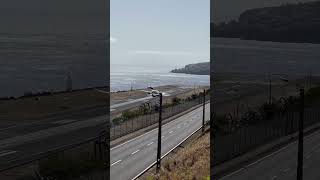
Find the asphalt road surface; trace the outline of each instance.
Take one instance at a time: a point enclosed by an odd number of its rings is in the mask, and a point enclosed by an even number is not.
[[[111,159],[111,172],[110,172],[112,180],[129,180],[134,178],[151,165],[156,161],[158,129],[154,129],[138,137],[113,148],[112,148],[110,153]],[[202,126],[202,107],[200,107],[162,126],[162,150],[161,152],[162,156],[174,148],[182,141]],[[206,120],[209,120],[210,108],[210,104],[206,104]]]
[[[125,101],[114,103],[116,102],[111,101],[110,107],[111,117],[112,120],[113,116],[118,114],[124,111],[132,108],[137,107],[142,104],[146,102],[148,102],[155,103],[159,101],[159,98],[155,97],[153,97],[146,92],[145,93],[145,97],[138,98],[134,99],[129,99]],[[174,89],[163,92],[163,99],[165,102],[165,99],[180,94],[184,93],[190,90],[191,89],[185,88],[176,88],[178,89]]]
[[[0,169],[3,169],[9,166],[15,165],[36,156],[40,153],[44,153],[68,145],[81,142],[83,141],[97,136],[101,130],[105,130],[105,124],[108,118],[107,114],[94,117],[83,117],[76,115],[67,114],[65,115],[61,115],[39,121],[19,121],[0,120]],[[119,105],[119,108],[125,108],[134,106],[138,103],[142,103],[140,98],[139,100]],[[99,109],[99,111],[106,111],[105,107]]]
[[[37,121],[30,123],[26,123],[15,125],[0,129],[0,169],[3,169],[9,166],[15,165],[20,163],[26,160],[30,160],[29,158],[37,155],[40,153],[44,153],[51,150],[74,143],[78,143],[91,138],[96,137],[100,131],[105,130],[105,124],[107,120],[107,115],[101,116],[84,120],[51,120]]]
[[[222,180],[247,180],[251,179],[268,180],[291,180],[296,179],[297,163],[297,150],[298,148],[297,141],[296,141],[250,164],[245,166],[240,169],[219,179]],[[304,144],[304,161],[303,172],[304,176],[303,179],[308,180],[319,180],[320,178],[319,163],[320,165],[320,132],[316,132],[305,137]]]

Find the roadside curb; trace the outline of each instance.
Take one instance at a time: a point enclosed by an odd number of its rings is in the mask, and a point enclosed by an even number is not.
[[[298,137],[298,132],[286,136],[274,141],[270,142],[269,144],[263,145],[252,150],[238,157],[224,163],[211,167],[213,169],[211,172],[211,176],[218,179],[231,173],[236,171],[247,164],[261,157],[263,157],[281,148],[286,146],[292,142],[296,141]],[[314,125],[304,129],[304,136],[312,133],[320,129],[320,123]]]

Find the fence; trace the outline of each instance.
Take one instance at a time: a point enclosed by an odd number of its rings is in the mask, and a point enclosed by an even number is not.
[[[134,118],[129,119],[116,124],[113,124],[110,129],[110,135],[111,141],[115,139],[136,131],[150,126],[155,124],[158,123],[159,119],[159,114],[156,109],[150,114],[148,114]],[[162,112],[162,119],[167,119],[171,117],[203,103],[203,97],[200,96],[195,99],[187,101],[188,100],[183,100],[183,101],[176,105],[167,107],[163,107]],[[206,94],[206,101],[210,101],[210,96]],[[165,123],[169,121],[164,121]]]
[[[31,155],[27,155],[27,157],[20,157],[11,162],[11,164],[7,165],[5,169],[0,169],[0,179],[11,180],[50,180],[71,179],[90,180],[94,179],[101,180],[108,180],[109,178],[109,154],[109,140],[106,132],[97,137],[78,143],[62,147],[43,153]]]
[[[299,116],[299,112],[295,111],[288,111],[283,114],[279,114],[275,117],[269,120],[265,120],[256,124],[246,125],[237,128],[234,132],[230,133],[215,133],[214,142],[214,165],[216,165],[232,159],[253,149],[259,146],[276,139],[296,132],[298,131]],[[310,126],[320,121],[320,108],[309,108],[305,109],[304,118],[304,127]]]

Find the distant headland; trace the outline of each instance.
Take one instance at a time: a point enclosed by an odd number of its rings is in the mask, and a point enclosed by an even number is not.
[[[307,43],[320,43],[320,1],[314,1],[312,2],[289,4],[284,4],[280,6],[251,9],[243,12],[240,16],[238,20],[234,20],[217,24],[211,22],[211,37],[239,38],[247,40],[269,41],[278,42]]]
[[[210,75],[210,63],[208,62],[201,62],[203,63],[198,63],[186,65],[184,68],[175,69],[170,72],[174,73],[183,73],[187,74],[202,75]]]

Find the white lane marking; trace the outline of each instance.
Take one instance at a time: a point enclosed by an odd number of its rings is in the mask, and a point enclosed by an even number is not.
[[[289,168],[285,169],[281,171],[285,173],[287,172],[291,169]]]
[[[150,142],[150,143],[146,145],[149,146],[153,144],[155,142]]]
[[[163,139],[165,136],[160,137]]]
[[[186,117],[185,118],[192,116],[193,113],[197,113],[201,112],[201,107],[199,107],[181,116],[175,120],[173,121],[171,121],[162,126],[162,128],[169,126],[169,125],[177,122],[176,120],[182,117]],[[109,150],[113,150],[120,147],[124,145],[141,137],[151,133],[158,130],[157,128],[154,129],[138,136],[127,141],[112,148]],[[209,101],[206,105],[210,104],[210,103]]]
[[[198,131],[202,128],[201,127],[197,129],[181,141],[175,146],[166,153],[165,154],[161,156],[161,159],[168,155],[171,152],[179,146],[182,142],[186,141],[189,137],[193,135]],[[132,180],[136,180],[139,177],[149,169],[156,164],[157,161],[155,161],[146,168],[138,174],[133,178],[132,179]]]
[[[113,166],[118,163],[122,161],[123,160],[119,160],[115,162],[110,165]]]
[[[244,168],[240,168],[240,169],[229,174],[219,179],[220,180],[222,180],[226,178],[230,177],[235,174],[236,174],[241,171],[245,169]]]
[[[169,134],[170,134],[174,131],[170,131]]]
[[[272,155],[277,153],[287,148],[292,145],[297,143],[297,141],[294,141],[288,144],[284,147],[276,151],[271,154],[260,159],[255,162],[252,163],[244,167],[248,167],[261,161]],[[238,173],[239,172],[245,169],[246,168],[242,168],[238,170],[226,175],[219,179],[220,180],[224,179]],[[305,142],[309,140],[313,137],[320,134],[320,132],[314,132],[316,133],[308,134],[310,135],[304,137],[305,141]]]
[[[268,158],[269,157],[274,155],[287,148],[288,148],[288,146],[292,143],[288,144],[287,146],[283,147],[280,149],[262,158],[246,166],[247,167],[249,167],[262,161]]]
[[[179,126],[176,128],[179,129],[181,127]]]
[[[130,154],[133,155],[140,151],[139,149],[135,151]]]
[[[69,120],[67,119],[65,120],[61,120],[52,122],[52,124],[66,124],[71,123],[76,121],[78,120],[74,120],[70,119]]]
[[[8,151],[1,151],[0,153],[0,157],[5,156],[7,155],[16,153],[18,151],[10,151],[6,150]]]
[[[0,132],[1,131],[13,128],[20,126],[18,125],[11,125],[13,126],[9,126],[5,128],[0,128]]]

